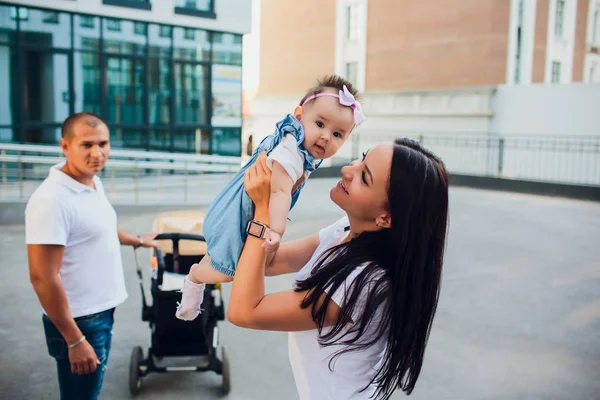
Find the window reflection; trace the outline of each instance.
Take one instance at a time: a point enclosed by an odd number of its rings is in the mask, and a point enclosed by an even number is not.
[[[19,7],[19,15],[26,11],[27,19],[21,18],[20,24],[21,34],[21,41],[26,45],[51,48],[71,48],[70,38],[71,36],[70,23],[70,15],[66,13],[61,13],[55,12],[54,17],[57,23],[47,23],[48,19],[47,11]]]
[[[207,67],[203,65],[199,64],[183,62],[176,62],[174,71],[175,77],[175,103],[177,119],[177,123],[192,124],[207,123],[206,112],[206,97],[208,81]]]
[[[175,7],[180,7],[186,9],[201,11],[212,11],[212,0],[174,0]]]
[[[171,28],[167,26],[158,25],[150,24],[148,33],[149,47],[149,55],[152,56],[171,57]]]
[[[136,26],[134,22],[121,20],[106,19],[103,35],[104,39],[104,50],[109,53],[115,53],[127,55],[145,55],[146,35],[140,35],[135,32]],[[118,23],[119,30],[111,29],[110,21],[117,21]],[[116,28],[118,25],[112,25],[112,28]]]
[[[205,60],[209,60],[210,56],[210,43],[208,37],[208,33],[205,31],[186,28],[176,27],[173,32],[174,50],[174,58],[200,61]]]
[[[126,124],[143,123],[143,92],[144,70],[144,63],[142,59],[121,57],[107,57],[106,61],[107,71],[107,97],[108,103],[107,118],[109,122],[119,124]]]
[[[241,154],[241,128],[214,128],[212,133],[211,144],[211,153],[216,154],[238,156]]]
[[[176,27],[137,21],[16,6],[0,5],[0,88],[0,141],[14,140],[35,143],[57,143],[60,137],[60,124],[73,110],[97,113],[108,122],[114,147],[148,148],[161,150],[239,155],[241,151],[241,72],[242,36],[187,27]],[[178,2],[180,7],[211,10],[213,6],[211,1]],[[20,48],[16,49],[17,21],[20,26]]]
[[[94,51],[100,51],[100,19],[96,17],[81,15],[74,15],[74,41],[75,49],[82,49]]]
[[[169,109],[170,109],[171,91],[171,68],[169,60],[157,58],[150,58],[148,66],[148,76],[149,80],[148,95],[148,107],[150,119],[150,124],[155,125],[167,125],[171,119]]]
[[[222,64],[241,65],[242,63],[242,36],[234,34],[214,32],[212,35],[213,62]]]

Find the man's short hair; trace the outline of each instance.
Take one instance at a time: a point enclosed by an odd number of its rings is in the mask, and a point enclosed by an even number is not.
[[[68,117],[63,123],[61,129],[61,134],[64,139],[68,141],[72,140],[74,136],[74,127],[77,122],[82,122],[89,126],[94,128],[102,125],[106,125],[103,119],[99,116],[93,113],[87,112],[78,112],[80,113],[75,113]]]

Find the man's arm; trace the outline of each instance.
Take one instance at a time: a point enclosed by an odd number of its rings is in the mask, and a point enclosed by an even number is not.
[[[120,244],[126,246],[141,247],[157,247],[157,241],[153,240],[157,233],[152,232],[140,236],[136,236],[129,234],[122,230],[118,228],[117,231]]]
[[[70,313],[66,294],[59,275],[64,253],[64,246],[58,245],[30,245],[28,247],[28,255],[30,280],[41,304],[50,319],[58,329],[68,345],[72,345],[78,342],[83,336]],[[98,359],[92,347],[85,340],[80,344],[69,350],[69,359],[71,364],[72,372],[82,374],[92,373],[96,370]]]

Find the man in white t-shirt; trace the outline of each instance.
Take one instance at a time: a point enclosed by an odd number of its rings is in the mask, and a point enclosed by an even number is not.
[[[135,237],[118,229],[116,213],[106,197],[101,181],[96,175],[103,169],[110,151],[109,129],[99,116],[89,113],[76,113],[63,122],[61,145],[67,160],[52,167],[49,174],[32,195],[26,207],[25,217],[30,279],[44,312],[43,321],[49,354],[56,359],[61,399],[98,399],[110,350],[114,309],[127,298],[120,249],[120,245],[156,247],[153,233]]]

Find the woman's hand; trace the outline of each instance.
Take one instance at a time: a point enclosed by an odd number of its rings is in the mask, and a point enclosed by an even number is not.
[[[266,159],[267,159],[266,152],[262,151],[254,165],[253,165],[245,171],[244,178],[244,186],[250,198],[254,203],[257,211],[268,212],[269,201],[270,197],[270,187],[272,170],[267,166]]]

